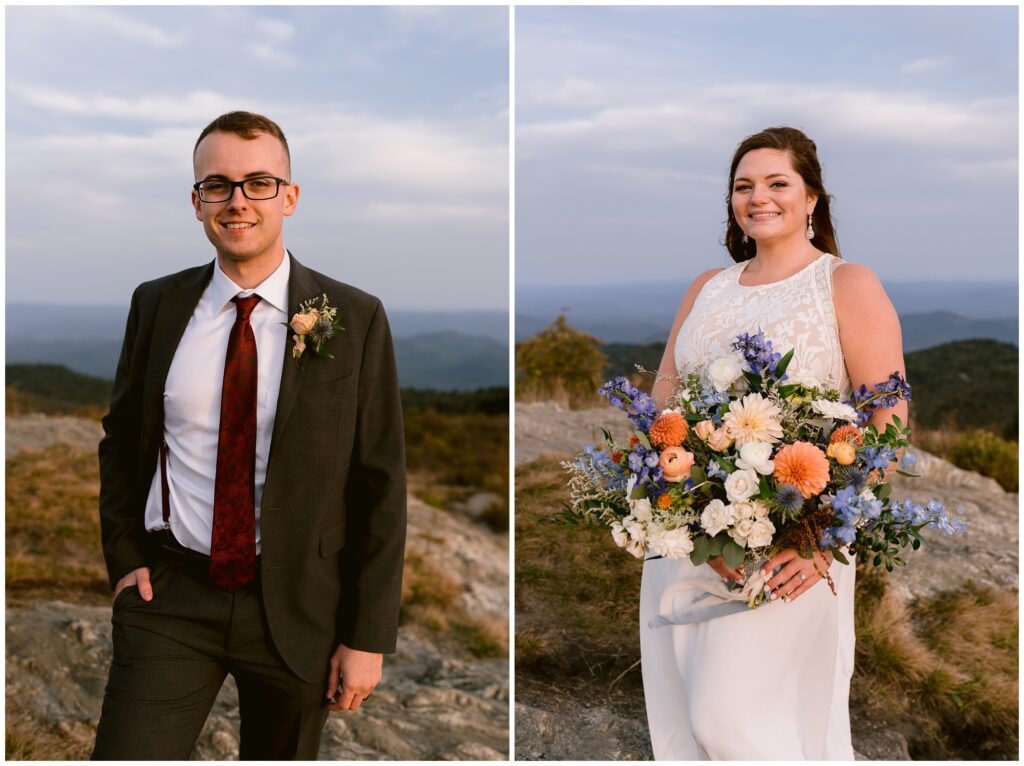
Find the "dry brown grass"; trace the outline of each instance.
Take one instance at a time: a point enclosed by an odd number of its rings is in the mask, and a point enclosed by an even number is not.
[[[55,724],[36,717],[26,710],[14,710],[9,699],[6,706],[5,729],[5,758],[10,761],[60,761],[87,760],[91,755],[96,728],[82,721],[66,721]]]
[[[566,498],[565,473],[558,464],[543,458],[516,469],[516,675],[547,680],[577,676],[607,684],[629,668],[640,655],[637,624],[641,563],[614,547],[605,531],[565,527],[548,522]],[[639,684],[639,673],[634,673],[621,684]]]
[[[436,633],[455,638],[459,644],[478,657],[502,657],[508,654],[508,621],[497,617],[471,614],[458,602],[464,588],[435,561],[428,558],[413,544],[408,546],[406,551],[401,610],[401,623],[411,622],[427,628]]]
[[[25,450],[6,462],[6,582],[8,601],[35,598],[61,598],[65,600],[104,603],[110,598],[101,551],[98,512],[99,480],[97,455],[58,444],[43,452]]]
[[[857,663],[850,700],[882,721],[896,722],[907,737],[914,760],[983,759],[1016,759],[1018,748],[1018,647],[1017,594],[967,583],[963,588],[922,599],[908,607],[899,600],[879,572],[859,570],[856,607],[857,629]]]

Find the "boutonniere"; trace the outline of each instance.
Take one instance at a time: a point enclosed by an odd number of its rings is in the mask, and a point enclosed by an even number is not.
[[[326,342],[335,336],[338,331],[344,330],[337,318],[337,308],[330,306],[326,294],[300,303],[298,314],[294,314],[290,322],[282,324],[293,329],[293,358],[300,359],[307,346],[307,340],[318,356],[334,359],[333,355],[323,348]]]

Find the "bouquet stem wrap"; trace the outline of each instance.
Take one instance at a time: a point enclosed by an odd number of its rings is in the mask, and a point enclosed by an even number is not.
[[[653,629],[670,625],[686,625],[710,620],[738,612],[745,612],[754,606],[754,600],[761,593],[770,576],[764,576],[759,566],[746,580],[742,589],[730,589],[724,581],[718,578],[701,578],[678,581],[667,587],[662,596],[658,615],[648,620],[648,627]]]

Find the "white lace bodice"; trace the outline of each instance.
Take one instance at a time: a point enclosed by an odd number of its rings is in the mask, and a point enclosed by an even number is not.
[[[737,335],[762,330],[777,352],[784,354],[791,348],[796,350],[787,371],[790,377],[813,378],[824,386],[837,388],[845,396],[850,395],[851,385],[840,343],[838,325],[834,309],[832,273],[842,262],[837,256],[822,254],[819,258],[791,276],[777,282],[755,286],[740,285],[739,278],[747,262],[738,263],[720,272],[705,283],[678,334],[674,351],[675,363],[680,376],[721,356],[734,353],[730,347]]]

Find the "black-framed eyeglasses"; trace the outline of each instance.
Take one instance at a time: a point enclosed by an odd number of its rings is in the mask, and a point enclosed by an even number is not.
[[[277,196],[281,185],[290,185],[289,181],[277,177],[267,176],[260,176],[237,181],[231,181],[224,179],[211,179],[199,182],[193,185],[193,189],[197,192],[201,201],[209,203],[228,201],[232,196],[236,187],[240,187],[244,196],[248,199],[253,201],[273,199]]]

